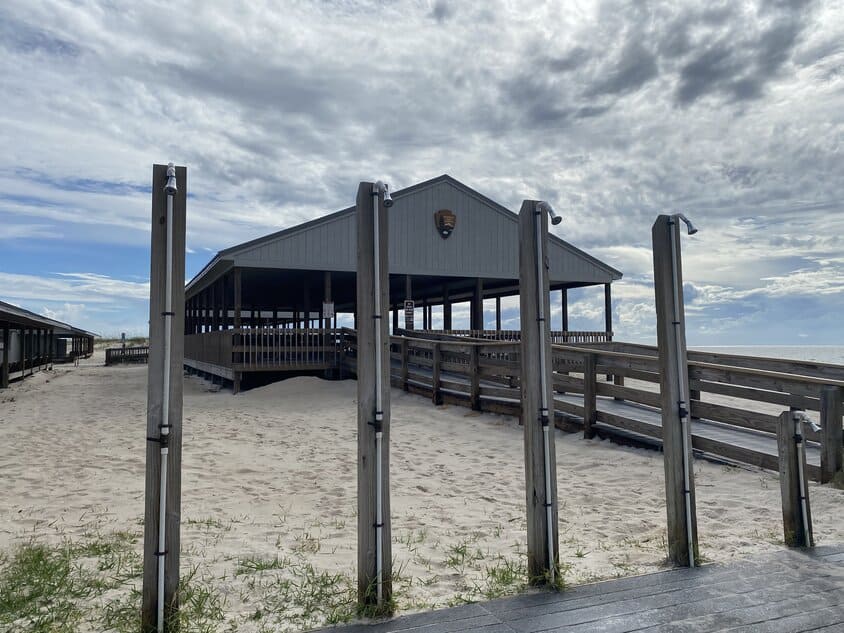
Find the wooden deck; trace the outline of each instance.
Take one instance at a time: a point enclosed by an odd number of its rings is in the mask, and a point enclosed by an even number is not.
[[[807,550],[786,550],[727,565],[710,565],[692,569],[685,568],[575,587],[562,593],[538,592],[487,602],[416,614],[374,624],[360,624],[323,630],[335,633],[523,633],[544,632],[665,633],[669,632],[702,633],[729,631],[736,633],[830,633],[844,631],[844,546],[825,546]]]

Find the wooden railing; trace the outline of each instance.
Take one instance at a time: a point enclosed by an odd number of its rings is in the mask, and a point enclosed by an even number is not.
[[[806,429],[806,438],[830,458],[808,466],[809,476],[826,481],[832,473],[823,467],[842,446],[841,392],[844,387],[844,366],[760,358],[756,368],[753,357],[719,355],[716,359],[703,353],[690,352],[691,416],[716,423],[714,433],[693,432],[694,449],[730,460],[777,470],[777,455],[766,447],[775,446],[779,414],[784,406],[804,409],[821,422],[822,432]],[[552,358],[556,424],[559,428],[611,435],[619,430],[661,441],[662,433],[658,412],[662,405],[658,358],[646,346],[627,348],[634,351],[616,351],[608,345],[588,346],[554,345]],[[425,339],[396,335],[390,338],[392,385],[431,397],[435,403],[450,402],[481,410],[517,415],[521,414],[519,343],[477,340]],[[354,330],[344,330],[344,366],[354,373],[356,345]],[[633,407],[611,406],[618,401],[637,404]],[[753,432],[735,435],[730,440],[730,429]],[[565,394],[576,394],[583,398],[570,398]],[[719,437],[719,427],[727,432]]]
[[[447,336],[488,340],[511,341],[519,341],[521,336],[521,330],[413,330],[410,335],[433,336]],[[611,341],[613,332],[597,331],[551,331],[551,342],[556,344],[575,343],[598,343]]]
[[[107,348],[105,351],[105,366],[117,364],[136,363],[147,363],[149,354],[149,346],[135,346],[137,347],[115,348]]]
[[[338,366],[341,341],[337,331],[332,329],[300,329],[261,327],[257,328],[241,328],[185,335],[185,359],[236,371],[280,371],[316,368],[325,368]]]

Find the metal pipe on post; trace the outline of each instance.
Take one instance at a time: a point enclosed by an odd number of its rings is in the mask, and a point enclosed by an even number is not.
[[[147,437],[146,489],[143,586],[142,599],[142,624],[145,630],[153,629],[161,633],[170,629],[169,620],[178,609],[178,601],[181,482],[181,433],[182,389],[181,372],[184,354],[184,339],[182,321],[174,317],[184,314],[185,187],[186,169],[171,165],[155,165],[153,171],[153,204],[150,291],[150,340]]]
[[[530,581],[535,584],[556,584],[558,544],[555,450],[552,440],[553,420],[551,385],[550,325],[546,317],[550,312],[549,281],[547,263],[547,221],[549,216],[556,225],[560,220],[547,203],[525,200],[519,214],[520,273],[521,355],[521,392],[525,442],[525,461],[528,538],[528,573]]]
[[[696,562],[697,534],[691,450],[691,438],[688,397],[689,387],[682,294],[682,276],[679,243],[680,234],[679,221],[686,222],[690,235],[698,231],[681,213],[672,216],[660,215],[653,226],[654,276],[661,386],[663,446],[665,466],[669,556],[676,564],[694,567]]]
[[[361,607],[377,614],[389,613],[392,609],[391,537],[389,511],[389,452],[390,366],[388,325],[385,307],[389,305],[389,284],[387,248],[388,226],[386,209],[393,204],[386,184],[360,183],[356,206],[358,237],[357,293],[358,331],[357,383],[358,387],[358,599]]]

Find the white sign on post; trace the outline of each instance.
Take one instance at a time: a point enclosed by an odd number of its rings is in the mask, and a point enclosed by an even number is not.
[[[334,302],[323,302],[323,319],[329,319],[334,318],[335,314],[334,309]]]
[[[405,300],[404,304],[405,320],[405,329],[411,330],[414,329],[414,316],[415,304],[413,300]]]

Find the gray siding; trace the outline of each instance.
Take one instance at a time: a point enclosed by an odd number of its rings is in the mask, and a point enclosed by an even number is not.
[[[390,273],[406,274],[509,279],[518,279],[518,233],[517,216],[498,207],[447,180],[439,180],[396,197],[390,212]],[[347,271],[354,271],[356,263],[356,225],[352,209],[266,240],[226,252],[235,266],[250,267]],[[551,280],[555,283],[606,283],[620,276],[573,248],[552,240],[551,247]],[[449,239],[443,239],[435,229],[433,214],[440,209],[449,209],[457,215],[456,227]]]

